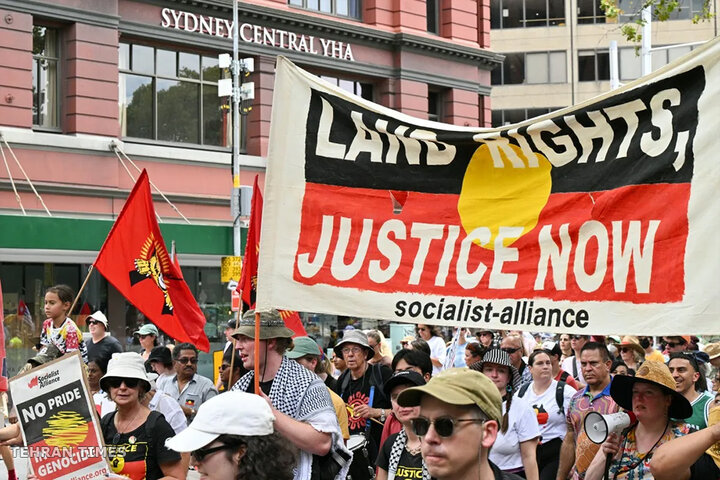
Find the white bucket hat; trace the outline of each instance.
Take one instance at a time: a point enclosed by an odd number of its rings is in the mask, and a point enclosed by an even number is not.
[[[90,320],[91,318],[100,322],[103,324],[106,330],[108,329],[108,322],[107,317],[99,310],[87,317],[86,322]]]
[[[274,430],[273,423],[275,419],[267,402],[261,396],[237,391],[229,391],[211,398],[200,406],[196,415],[191,424],[179,434],[166,440],[166,447],[179,452],[191,452],[199,449],[209,444],[223,434],[245,436],[263,436],[272,434]]]
[[[107,384],[107,379],[112,378],[135,378],[145,383],[145,392],[150,391],[151,385],[146,372],[144,362],[140,354],[133,352],[122,352],[120,353],[114,353],[108,364],[107,372],[100,380],[100,385],[103,391],[109,392],[109,387]]]

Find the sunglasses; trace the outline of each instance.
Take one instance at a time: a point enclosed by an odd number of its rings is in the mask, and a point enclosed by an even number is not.
[[[622,353],[626,353],[631,351],[631,349],[626,347],[622,347],[618,350]]]
[[[573,335],[569,338],[571,338],[571,340],[580,340],[585,339],[585,337],[581,335]]]
[[[420,327],[415,330],[417,331],[424,331],[428,330],[428,329],[424,327]]]
[[[454,432],[456,425],[463,422],[485,422],[486,420],[482,418],[468,419],[458,419],[448,416],[443,416],[433,420],[423,417],[418,417],[411,420],[414,433],[421,437],[426,435],[429,430],[431,424],[434,425],[436,433],[441,437],[450,437]]]
[[[516,348],[506,347],[504,348],[501,349],[501,350],[511,355],[512,354],[513,354],[520,350],[520,348]]]
[[[189,364],[187,363],[193,364],[197,364],[198,362],[198,358],[194,357],[190,358],[191,357],[182,357],[177,359],[176,360],[176,361],[182,364]]]
[[[670,348],[674,348],[679,346],[684,345],[684,343],[678,342],[664,342],[665,345]]]
[[[124,383],[126,387],[131,389],[136,388],[139,384],[140,380],[136,378],[129,378],[113,377],[109,377],[107,382],[111,388],[118,388]]]
[[[91,325],[100,324],[103,323],[97,320],[90,320],[86,322],[88,323],[86,324]]]
[[[233,448],[235,447],[231,445],[224,444],[217,447],[199,449],[192,452],[191,455],[195,461],[195,462],[199,463],[203,461],[208,455],[215,453],[219,451]]]

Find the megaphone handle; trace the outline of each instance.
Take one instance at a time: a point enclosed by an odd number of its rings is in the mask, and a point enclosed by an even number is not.
[[[606,480],[610,480],[609,473],[610,464],[611,464],[613,456],[612,454],[607,454],[606,459],[604,472],[604,477]]]

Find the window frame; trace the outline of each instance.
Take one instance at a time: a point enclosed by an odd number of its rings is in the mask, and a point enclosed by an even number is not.
[[[577,51],[577,76],[577,82],[602,82],[610,80],[610,67],[609,50],[605,49],[582,49]],[[594,79],[590,80],[580,78],[581,71],[580,66],[580,56],[592,56],[594,61]],[[608,68],[607,74],[607,78],[600,78],[600,65],[598,61],[598,55],[606,55]]]
[[[492,128],[502,128],[509,125],[523,121],[558,110],[565,107],[535,107],[531,108],[514,109],[493,109],[491,115],[492,116],[500,115],[501,120],[499,125],[497,125],[491,120],[491,124]],[[505,119],[507,112],[524,112],[524,119],[517,122],[506,122]],[[533,111],[533,115],[529,117],[529,111]]]
[[[287,0],[287,5],[291,7],[299,8],[328,15],[330,15],[354,20],[363,21],[363,7],[362,0]],[[348,13],[346,14],[338,13],[337,2],[346,2]],[[322,3],[329,2],[330,7],[329,11],[322,9]],[[353,2],[355,7],[355,12],[350,12]],[[317,4],[317,7],[312,6],[311,4]]]
[[[426,0],[426,27],[427,32],[432,34],[439,35],[441,34],[440,12],[441,6],[441,0]],[[431,13],[432,15],[432,20],[434,23],[434,29],[431,29]]]
[[[157,145],[179,146],[226,152],[231,150],[233,137],[232,132],[227,140],[227,146],[206,143],[205,108],[205,102],[206,88],[213,88],[217,91],[218,81],[205,80],[203,58],[207,57],[217,61],[218,52],[208,52],[204,50],[182,49],[130,39],[121,39],[118,46],[118,68],[119,76],[118,89],[123,88],[123,83],[120,79],[122,75],[127,75],[149,79],[152,90],[151,107],[151,124],[152,133],[150,137],[126,135],[122,134],[123,114],[119,114],[119,122],[121,126],[121,138],[137,143],[143,143]],[[158,109],[159,81],[182,82],[197,85],[197,99],[196,103],[197,113],[197,143],[164,139],[160,139],[159,116]],[[133,46],[148,48],[152,50],[152,74],[146,71],[133,69]],[[198,56],[198,78],[187,76],[180,76],[179,71],[182,54]],[[174,54],[175,60],[175,75],[171,76],[158,72],[158,52],[170,52]],[[241,153],[245,153],[247,146],[247,115],[240,115],[241,136],[239,149]],[[128,94],[126,89],[124,97],[119,90],[118,104],[121,109]],[[122,51],[123,47],[127,47],[127,65],[121,65],[125,59]],[[232,116],[232,101],[228,98],[228,115]],[[221,71],[218,78],[228,78],[229,73]],[[218,105],[225,105],[218,100]],[[129,127],[126,122],[125,129]]]
[[[562,9],[564,17],[555,19],[550,17],[551,3],[559,1],[557,0],[545,0],[545,15],[544,24],[536,23],[532,20],[528,20],[527,10],[527,0],[491,0],[490,10],[491,14],[491,29],[535,28],[562,26],[567,25],[568,21],[566,14],[566,1],[562,0]],[[504,26],[503,15],[505,1],[508,5],[513,4],[516,9],[518,1],[520,3],[521,17],[518,22],[521,26]],[[493,21],[491,13],[496,10],[499,15],[499,21]],[[529,22],[533,22],[534,24],[528,25]],[[507,8],[508,12],[511,9]]]
[[[582,25],[603,24],[607,23],[607,18],[604,12],[601,7],[601,0],[586,0],[593,3],[593,9],[592,16],[588,16],[580,17],[580,1],[583,0],[578,0],[577,6],[578,10],[578,19],[577,21],[578,25]]]
[[[507,60],[510,55],[513,59],[520,55],[522,62],[522,74],[523,82],[505,83],[506,72],[505,70],[506,62],[504,61],[501,68],[493,70],[491,74],[491,86],[498,86],[521,85],[559,85],[568,83],[567,54],[566,50],[543,50],[539,51],[515,52],[503,52]],[[547,75],[547,82],[528,82],[527,75],[527,61],[528,55],[538,55],[543,53],[546,57]],[[563,68],[564,67],[564,81],[551,81],[551,56],[555,53],[562,53],[564,56]],[[492,73],[498,74],[494,72],[500,72],[500,82],[496,83],[496,79],[492,79]]]
[[[32,52],[32,65],[31,70],[39,72],[41,61],[53,62],[55,65],[55,75],[56,79],[54,87],[55,99],[55,111],[53,121],[51,125],[47,125],[35,123],[36,115],[39,119],[40,113],[40,104],[36,105],[35,102],[36,96],[40,96],[40,91],[33,91],[32,98],[32,129],[37,131],[56,132],[62,132],[62,126],[61,122],[63,105],[62,90],[63,79],[62,62],[63,55],[62,44],[62,31],[59,26],[51,23],[39,21],[34,21],[32,26],[33,30],[33,44],[34,42],[35,28],[40,28],[49,29],[55,32],[56,56],[52,57],[44,54],[42,55],[34,53],[34,45]],[[40,74],[32,81],[32,88],[38,88],[40,85]]]

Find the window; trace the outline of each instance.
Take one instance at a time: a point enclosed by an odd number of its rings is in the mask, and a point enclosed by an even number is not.
[[[444,116],[443,107],[443,96],[442,92],[435,90],[428,90],[428,120],[439,122],[443,120]]]
[[[207,56],[194,53],[173,51],[139,44],[121,43],[119,49],[119,101],[122,136],[172,142],[224,147],[232,146],[232,118],[231,99],[217,97],[217,81],[230,73],[221,72],[216,56]],[[244,123],[241,123],[241,149],[244,149]]]
[[[431,33],[440,34],[439,8],[439,0],[426,0],[426,11],[427,31]]]
[[[356,95],[373,102],[373,85],[370,83],[364,83],[357,81],[343,79],[321,75],[320,76],[322,79],[348,92]]]
[[[606,17],[604,12],[600,6],[600,0],[578,0],[578,24],[591,24],[606,23]]]
[[[609,80],[610,76],[609,67],[609,55],[608,51],[580,51],[578,54],[578,81],[598,81]]]
[[[621,81],[628,81],[636,79],[642,76],[642,60],[640,55],[636,52],[635,48],[621,48],[618,53],[619,61],[619,75]],[[660,50],[656,50],[651,53],[652,59],[652,71],[656,70],[688,53],[694,49],[694,46],[683,46]]]
[[[335,15],[349,17],[357,19],[361,19],[361,0],[288,0],[288,4],[308,9]]]
[[[52,28],[34,25],[33,30],[33,61],[32,65],[33,125],[42,128],[55,129],[59,128],[59,87],[58,74],[59,50],[58,31]]]
[[[496,85],[531,84],[565,83],[567,79],[566,72],[566,51],[561,51],[551,52],[505,53],[505,59],[501,68],[497,68],[491,72],[491,84]]]
[[[565,24],[565,4],[564,0],[491,0],[491,28],[500,29],[528,27],[545,27]]]
[[[499,127],[522,122],[528,119],[543,115],[555,110],[562,108],[563,107],[551,107],[549,108],[538,108],[516,109],[494,110],[492,112],[492,127]]]
[[[705,0],[678,0],[678,6],[669,16],[669,20],[687,20],[691,19],[696,15],[702,15],[705,4]],[[618,0],[618,6],[623,12],[620,17],[620,23],[632,22],[640,19],[642,7],[645,2],[642,0]]]

